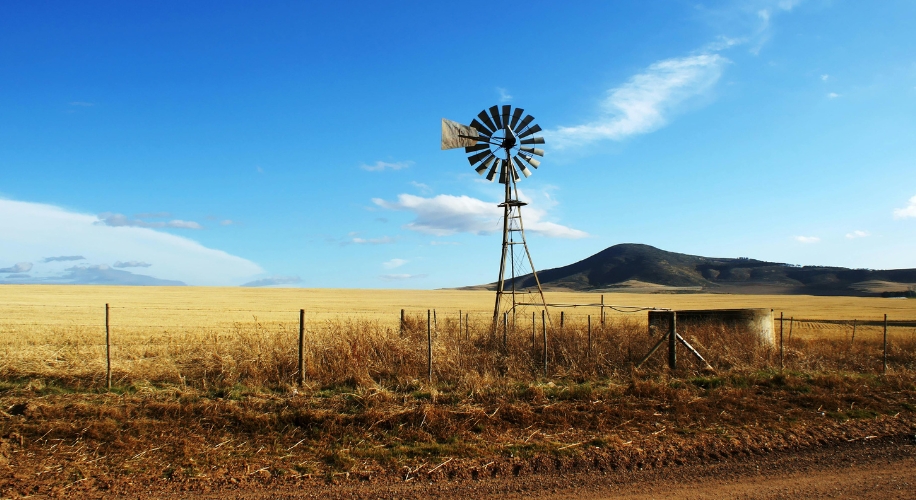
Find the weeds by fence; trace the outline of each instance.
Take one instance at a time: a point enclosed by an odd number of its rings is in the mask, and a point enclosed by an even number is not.
[[[0,321],[0,379],[54,380],[72,386],[92,388],[161,385],[191,386],[208,390],[244,385],[250,387],[288,387],[303,383],[321,387],[339,385],[408,387],[424,381],[470,391],[507,381],[535,381],[547,378],[584,381],[625,376],[659,338],[648,335],[644,317],[618,315],[594,322],[590,315],[562,314],[562,324],[551,325],[545,317],[522,315],[495,328],[487,311],[467,311],[436,316],[433,311],[407,311],[382,320],[377,318],[308,320],[307,311],[268,311],[272,321],[261,321],[253,310],[251,321],[223,321],[220,310],[143,308],[141,322],[124,321],[138,312],[111,306],[108,326],[100,306],[98,322],[65,323],[60,316],[47,323]],[[883,360],[882,320],[820,320],[787,318],[783,323],[784,337],[781,348],[762,344],[755,334],[710,324],[678,330],[717,371],[782,367],[787,370],[881,373]],[[916,321],[888,321],[889,339],[886,362],[893,369],[916,368]],[[678,360],[678,370],[685,374],[698,373],[706,367],[686,355]],[[665,359],[649,359],[641,370],[664,371]],[[189,325],[174,321],[185,313],[194,321]],[[159,312],[170,321],[155,321]]]

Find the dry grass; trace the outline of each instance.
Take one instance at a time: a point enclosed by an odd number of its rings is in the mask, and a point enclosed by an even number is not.
[[[243,480],[295,481],[307,474],[320,476],[389,474],[402,480],[423,470],[427,477],[470,478],[482,470],[519,474],[589,463],[600,469],[655,467],[773,449],[784,449],[908,432],[916,422],[916,335],[909,329],[891,329],[890,374],[881,377],[881,344],[873,329],[840,325],[821,327],[794,325],[785,353],[785,370],[779,370],[779,353],[746,332],[708,325],[679,330],[717,369],[709,374],[681,348],[678,372],[666,371],[663,348],[640,371],[632,368],[656,340],[647,333],[644,315],[612,315],[603,327],[594,312],[590,338],[584,310],[571,310],[562,329],[556,322],[548,330],[548,378],[542,374],[544,352],[539,321],[533,339],[529,315],[520,317],[517,329],[493,332],[488,318],[489,292],[403,292],[73,287],[3,287],[0,306],[0,457],[19,469],[42,471],[28,481],[0,477],[0,495],[48,493],[60,488],[129,492],[139,484],[207,480],[220,489]],[[104,302],[123,308],[112,310],[114,394],[104,394]],[[605,301],[665,307],[699,307],[697,296],[617,296]],[[305,387],[296,386],[297,308],[307,308]],[[800,316],[825,315],[850,299],[795,298]],[[702,307],[765,306],[770,297],[714,297]],[[427,306],[439,312],[433,335],[434,383],[427,383]],[[905,308],[914,301],[858,301],[859,313],[881,304]],[[554,302],[597,302],[596,296],[548,296]],[[470,311],[471,321],[458,328],[457,310]],[[410,311],[403,331],[396,320],[401,307]],[[908,309],[898,309],[899,318],[916,318]]]

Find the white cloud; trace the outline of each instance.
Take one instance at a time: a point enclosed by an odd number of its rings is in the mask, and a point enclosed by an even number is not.
[[[124,262],[120,261],[116,261],[112,267],[117,268],[131,268],[142,267],[144,268],[153,266],[152,264],[140,261],[128,261]]]
[[[820,77],[822,81],[827,82],[830,77],[830,75],[826,74],[824,74]]]
[[[501,87],[497,87],[496,89],[499,95],[499,101],[502,103],[508,102],[512,100],[513,96],[508,93],[506,89]]]
[[[12,266],[7,268],[0,269],[0,273],[24,273],[28,272],[32,269],[33,265],[31,262],[19,262]]]
[[[846,234],[845,237],[849,239],[853,239],[862,238],[870,236],[870,232],[860,230],[856,230]]]
[[[685,102],[708,92],[720,78],[728,59],[716,54],[702,54],[681,58],[674,58],[656,62],[621,86],[610,90],[602,105],[603,117],[586,124],[563,127],[544,133],[557,149],[586,144],[601,140],[621,140],[634,135],[648,133],[664,126]]]
[[[467,196],[440,195],[428,198],[407,194],[399,194],[396,203],[377,198],[371,200],[378,206],[389,209],[414,212],[416,219],[406,225],[408,229],[436,236],[445,236],[458,233],[487,234],[500,230],[503,210],[492,203]],[[530,206],[524,209],[526,231],[550,237],[567,238],[582,238],[589,235],[585,232],[543,220],[544,212]]]
[[[202,229],[202,226],[196,222],[180,220],[162,221],[148,222],[139,218],[131,219],[122,214],[107,212],[99,214],[97,224],[101,224],[114,227],[130,227],[153,228],[163,228]]]
[[[229,219],[225,219],[221,221],[220,220],[220,225],[225,226],[227,226],[235,224],[235,221]]]
[[[835,99],[841,96],[839,94],[832,92],[830,93],[828,93],[827,96],[830,99]]]
[[[388,162],[378,161],[371,165],[364,164],[360,165],[360,168],[367,171],[401,170],[407,168],[413,164],[413,161],[395,162]]]
[[[368,238],[354,237],[349,241],[343,243],[346,244],[350,243],[357,244],[387,244],[394,243],[395,239],[388,236],[384,236],[376,238]]]
[[[41,260],[43,263],[56,262],[63,262],[72,261],[85,260],[85,257],[81,256],[57,256],[53,257],[47,257]]]
[[[393,269],[401,266],[407,263],[408,261],[404,259],[394,258],[382,264],[386,269]]]
[[[908,201],[907,207],[894,209],[893,213],[893,217],[896,219],[916,217],[916,196],[912,196]]]
[[[426,184],[414,181],[410,181],[410,184],[420,190],[420,192],[424,193],[425,194],[429,194],[432,192],[432,188]]]
[[[808,244],[816,243],[820,241],[820,238],[815,236],[795,236],[794,239],[799,242],[801,243]]]
[[[386,274],[378,276],[381,280],[392,281],[414,279],[424,278],[428,276],[425,274]]]
[[[140,262],[155,262],[156,278],[179,281],[195,285],[236,285],[264,272],[263,268],[252,262],[217,249],[208,248],[193,240],[148,228],[131,226],[112,226],[99,223],[97,216],[74,212],[52,205],[0,199],[0,255],[12,261],[36,261],[45,255],[84,256],[88,265],[95,266],[113,263],[127,255]],[[50,262],[36,267],[31,274],[39,279],[61,278],[66,271],[60,262]]]

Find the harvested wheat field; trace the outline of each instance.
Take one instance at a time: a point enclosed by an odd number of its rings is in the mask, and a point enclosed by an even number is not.
[[[672,481],[704,483],[731,473],[738,490],[721,483],[720,496],[754,496],[753,475],[759,468],[790,471],[801,479],[818,464],[821,482],[799,490],[817,493],[833,482],[827,464],[854,464],[867,477],[876,462],[858,459],[866,455],[897,468],[913,463],[916,428],[916,336],[911,327],[891,327],[884,372],[883,329],[849,324],[785,324],[784,351],[759,343],[751,333],[709,325],[684,334],[713,367],[711,371],[682,351],[675,371],[667,369],[662,351],[638,369],[634,367],[656,341],[647,331],[645,314],[610,313],[602,325],[597,307],[564,308],[565,324],[531,325],[528,315],[504,332],[492,332],[488,311],[493,296],[488,292],[30,286],[0,286],[0,496],[171,497],[306,495],[351,497],[488,496],[516,495],[570,497],[645,493],[646,486],[689,498],[690,490],[671,490]],[[916,319],[915,301],[840,297],[605,294],[605,304],[667,308],[766,307],[805,319]],[[550,303],[596,304],[601,295],[548,292]],[[298,309],[305,309],[302,386],[298,384]],[[106,377],[105,303],[110,304],[111,390]],[[894,481],[912,481],[907,475],[887,482],[884,491],[901,497]],[[427,328],[427,309],[436,309],[437,321]],[[403,329],[399,322],[400,309],[408,310]],[[760,497],[779,498],[779,489]]]

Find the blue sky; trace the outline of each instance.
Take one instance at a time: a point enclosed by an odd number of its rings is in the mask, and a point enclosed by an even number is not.
[[[867,268],[916,268],[916,38],[912,34],[916,3],[909,1],[773,0],[672,2],[494,2],[478,5],[425,2],[4,2],[0,33],[0,282],[109,282],[322,287],[435,288],[494,282],[499,264],[499,186],[478,178],[460,150],[439,150],[440,117],[467,123],[482,109],[500,103],[526,108],[545,130],[547,156],[534,176],[521,182],[529,246],[538,269],[566,265],[617,243],[636,242],[691,254]]]

